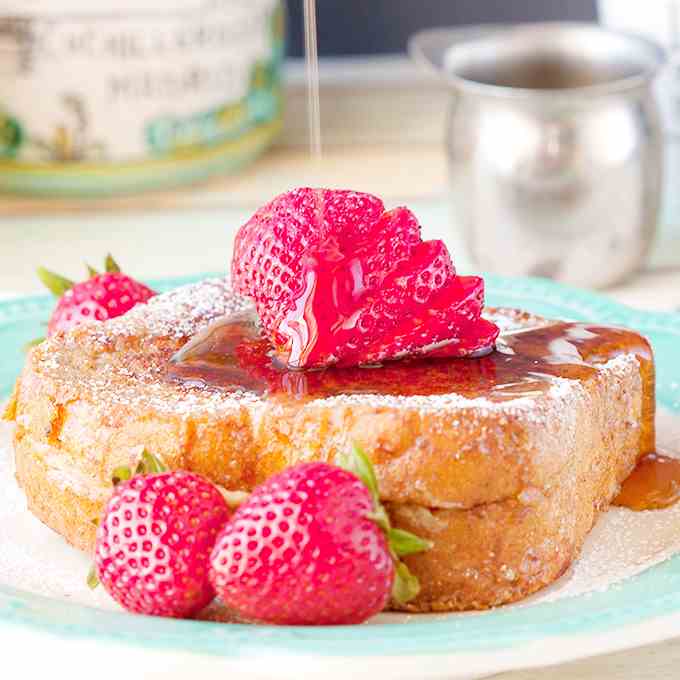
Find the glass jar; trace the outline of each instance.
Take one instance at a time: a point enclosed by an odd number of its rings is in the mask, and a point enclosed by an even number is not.
[[[269,146],[281,128],[282,112],[280,69],[284,52],[284,8],[279,0],[122,0],[92,3],[87,0],[61,0],[57,6],[49,0],[20,0],[15,7],[0,9],[0,191],[34,195],[101,196],[181,185],[240,168]]]

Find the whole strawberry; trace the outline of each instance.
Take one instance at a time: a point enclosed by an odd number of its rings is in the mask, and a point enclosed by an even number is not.
[[[209,557],[216,538],[229,516],[227,504],[216,487],[201,476],[182,471],[153,474],[138,474],[116,486],[98,526],[95,556],[95,574],[112,598],[129,611],[150,615],[182,618],[194,616],[215,597],[208,578]]]
[[[75,283],[43,268],[38,269],[38,273],[42,281],[59,299],[56,307],[48,323],[48,337],[59,331],[66,331],[86,321],[102,321],[122,315],[138,304],[147,302],[156,293],[145,285],[122,273],[112,257],[108,256],[106,262],[106,272],[99,273],[89,267],[90,279],[80,283]]]
[[[377,488],[370,464],[360,451],[356,451],[353,465],[366,481],[346,469],[323,463],[302,464],[276,475],[257,488],[225,526],[212,551],[210,577],[218,595],[227,606],[245,619],[275,624],[300,625],[348,624],[360,623],[383,609],[391,596],[406,601],[417,594],[418,584],[397,556],[427,549],[428,544],[405,532],[391,528],[386,514],[377,501]]]

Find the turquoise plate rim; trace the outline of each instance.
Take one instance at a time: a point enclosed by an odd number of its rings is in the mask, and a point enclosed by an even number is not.
[[[411,617],[408,623],[380,623],[363,626],[314,627],[274,627],[163,619],[131,615],[53,599],[0,584],[0,624],[15,625],[67,638],[122,643],[154,649],[168,649],[240,659],[268,655],[366,657],[416,655],[443,655],[514,650],[521,646],[548,638],[581,634],[604,634],[680,612],[680,554],[605,591],[553,602],[450,617]],[[655,348],[658,370],[657,400],[667,408],[680,413],[680,314],[639,312],[600,295],[537,278],[513,279],[490,275],[486,277],[488,304],[521,306],[540,314],[629,326],[647,335]],[[3,372],[19,372],[21,357],[14,346],[4,348],[2,343],[39,334],[40,321],[46,318],[53,303],[47,296],[32,296],[0,301],[0,348],[10,359]],[[183,277],[150,282],[159,290],[167,290],[206,277]],[[6,396],[7,386],[0,381],[0,397]]]

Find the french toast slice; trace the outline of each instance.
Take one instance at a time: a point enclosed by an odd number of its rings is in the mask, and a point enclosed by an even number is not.
[[[33,513],[79,549],[92,550],[96,520],[111,489],[111,473],[117,466],[134,464],[145,448],[157,455],[170,467],[198,471],[228,490],[249,490],[273,473],[301,461],[333,459],[354,441],[362,445],[375,465],[381,495],[395,524],[434,541],[432,550],[405,559],[422,584],[421,593],[407,607],[412,611],[444,611],[486,608],[517,600],[554,581],[578,554],[585,537],[639,458],[654,448],[654,366],[648,341],[632,331],[551,321],[510,309],[487,312],[503,331],[497,352],[489,357],[441,362],[398,362],[377,368],[316,374],[287,376],[273,389],[226,389],[168,373],[170,359],[189,339],[217,320],[250,313],[250,302],[233,294],[226,280],[211,280],[163,294],[119,318],[57,334],[30,352],[4,417],[17,422],[14,437],[17,476]]]

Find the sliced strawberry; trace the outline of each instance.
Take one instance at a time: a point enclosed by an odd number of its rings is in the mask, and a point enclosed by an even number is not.
[[[261,209],[240,229],[235,242],[232,266],[232,279],[236,291],[254,298],[257,310],[264,327],[273,334],[276,328],[295,306],[295,302],[304,290],[302,272],[304,255],[317,250],[336,251],[345,246],[355,249],[362,238],[369,234],[384,212],[383,202],[374,196],[357,192],[302,188],[280,196]],[[344,243],[340,244],[337,237],[343,235]]]
[[[335,333],[333,340],[336,345],[337,362],[346,365],[362,363],[361,355],[374,340],[393,333],[411,313],[412,309],[427,305],[444,287],[455,279],[455,269],[445,246],[441,241],[420,242],[413,250],[411,259],[400,268],[386,276],[380,287],[365,295],[360,308],[355,309],[342,330]],[[323,348],[320,357],[310,357],[317,362],[322,362]]]
[[[455,279],[456,272],[445,244],[439,240],[420,242],[414,249],[410,258],[399,268],[393,271],[384,281],[380,291],[383,298],[391,305],[401,305],[426,304]]]
[[[301,268],[300,258],[312,248],[323,247],[327,240],[335,238],[337,247],[349,246],[353,248],[370,233],[385,210],[381,200],[370,195],[356,192],[303,188],[279,196],[259,211],[240,229],[235,242],[232,272],[235,287],[239,292],[261,298],[268,292],[273,292],[277,299],[285,299],[296,292],[298,281],[292,281],[285,273],[298,274]],[[342,244],[337,240],[341,234],[344,240]]]
[[[499,328],[491,322],[481,317],[460,326],[456,337],[440,347],[436,348],[423,348],[413,354],[439,358],[477,356],[490,352],[494,346],[499,334]]]
[[[420,242],[414,249],[411,259],[400,268],[388,274],[378,289],[364,289],[362,282],[363,264],[359,258],[317,260],[305,263],[304,276],[307,287],[295,310],[287,315],[285,323],[278,327],[279,334],[286,339],[281,349],[288,354],[288,363],[294,367],[326,365],[330,363],[347,364],[358,363],[362,360],[357,355],[377,337],[381,337],[391,332],[401,323],[411,307],[425,305],[449,282],[455,280],[455,270],[445,246],[441,241]]]
[[[363,265],[364,279],[364,285],[368,288],[378,288],[388,274],[408,262],[417,246],[421,243],[420,225],[411,211],[402,207],[385,213],[375,225],[362,247],[358,247],[356,243],[349,248],[349,252],[356,250],[355,256],[360,259]]]
[[[384,203],[378,198],[369,194],[346,190],[312,190],[316,193],[318,209],[323,216],[324,229],[328,232],[339,236],[343,249],[355,247],[358,241],[364,240],[372,235],[376,224],[384,214]]]
[[[465,354],[481,343],[487,343],[492,332],[483,324],[477,324],[483,304],[483,286],[481,279],[458,276],[442,241],[421,242],[419,225],[414,215],[405,207],[386,212],[379,198],[357,192],[302,188],[278,197],[259,211],[241,228],[236,239],[232,272],[235,291],[253,298],[264,329],[273,341],[281,358],[295,368],[327,366],[331,364],[352,365],[414,353],[450,340],[450,352]]]
[[[367,364],[387,359],[412,354],[424,354],[440,356],[464,356],[492,345],[498,334],[497,326],[476,325],[482,310],[484,288],[482,279],[478,277],[454,277],[433,301],[411,306],[408,313],[402,317],[402,323],[394,332],[380,336],[364,353]],[[444,347],[436,348],[441,343],[447,343]]]

